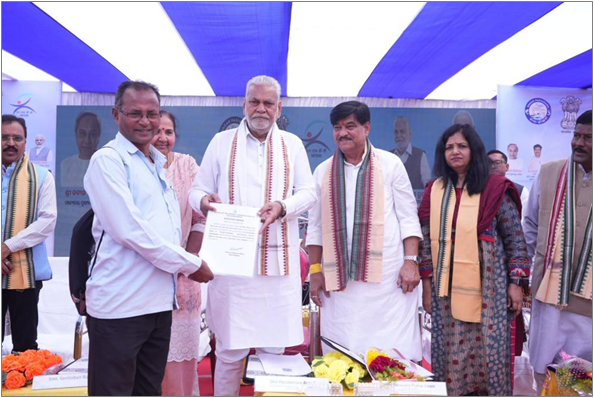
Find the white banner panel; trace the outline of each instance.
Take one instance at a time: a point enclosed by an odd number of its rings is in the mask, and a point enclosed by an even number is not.
[[[62,82],[22,81],[12,81],[2,80],[2,114],[11,114],[24,119],[27,129],[26,152],[29,156],[31,161],[42,166],[49,168],[55,178],[56,130],[56,124],[57,106],[61,104]],[[53,233],[46,241],[48,255],[53,257],[54,239]]]
[[[506,176],[513,181],[530,188],[542,164],[548,161],[569,157],[571,153],[571,142],[576,120],[584,111],[592,109],[592,91],[588,90],[519,86],[498,86],[497,107],[497,133],[496,137],[497,149],[506,154],[508,158],[509,170]]]
[[[33,162],[48,168],[55,174],[56,122],[56,110],[61,101],[62,89],[61,82],[19,81],[10,81],[2,80],[2,114],[12,114],[25,120],[27,128],[27,134],[26,151]]]

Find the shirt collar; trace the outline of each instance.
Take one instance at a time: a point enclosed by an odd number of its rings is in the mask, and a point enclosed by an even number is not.
[[[14,162],[7,166],[2,165],[2,175],[4,175],[9,171],[13,172],[12,171],[14,168],[16,164],[20,159],[18,159],[18,160]]]
[[[268,133],[265,140],[261,142],[250,132],[247,121],[247,117],[244,117],[244,118],[241,123],[245,123],[244,134],[245,132],[246,137],[250,137],[255,140],[259,143],[268,143],[269,139],[276,124],[276,121],[271,127],[271,128]]]
[[[352,164],[348,162],[347,163],[346,156],[344,160],[345,165],[357,167],[361,166],[362,163],[365,158],[365,157],[367,153],[368,148],[367,144],[367,140],[365,143],[365,149],[363,153],[362,157],[359,163],[355,165]]]
[[[130,141],[118,131],[116,135],[115,140],[116,146],[120,147],[128,152],[128,153],[133,154],[140,153],[138,154],[144,157],[144,154]],[[149,149],[150,156],[158,167],[163,167],[166,161],[166,157],[154,147],[151,145]]]
[[[410,141],[405,150],[401,155],[405,155],[403,154],[406,153],[409,155],[413,154],[412,153],[412,146]],[[400,153],[396,147],[396,154],[400,154]]]
[[[578,163],[577,165],[580,170],[581,170],[583,174],[582,179],[585,180],[589,179],[592,174],[592,171],[588,172],[586,172],[584,167],[580,164]]]

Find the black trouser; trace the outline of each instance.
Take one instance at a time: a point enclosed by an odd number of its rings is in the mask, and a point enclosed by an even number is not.
[[[9,311],[13,351],[23,352],[29,349],[38,349],[37,341],[38,311],[39,294],[43,285],[41,281],[36,281],[35,288],[20,290],[16,290],[2,289],[2,342],[4,338],[7,309]]]
[[[172,311],[162,312],[121,319],[98,319],[88,315],[87,320],[89,339],[88,392],[89,396],[156,396],[161,395],[161,384],[164,376],[170,341],[172,317]]]

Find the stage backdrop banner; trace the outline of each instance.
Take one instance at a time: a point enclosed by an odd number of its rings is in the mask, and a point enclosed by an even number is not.
[[[11,114],[24,119],[27,129],[26,152],[32,162],[48,168],[55,176],[56,130],[56,107],[61,104],[62,86],[61,82],[19,81],[2,80],[2,114]],[[46,241],[46,245],[49,256],[53,256],[54,238],[52,234]]]
[[[24,119],[27,127],[27,133],[26,152],[34,163],[47,167],[53,172],[55,168],[56,128],[56,108],[61,102],[62,87],[60,82],[14,81],[2,80],[2,114],[11,114]]]
[[[88,166],[88,159],[93,152],[114,138],[118,130],[112,115],[112,108],[108,106],[59,106],[57,114],[57,134],[58,140],[57,171],[58,223],[56,229],[56,256],[68,255],[72,228],[76,222],[90,207],[89,199],[83,187],[83,178]],[[397,147],[395,140],[395,125],[406,132],[397,134],[400,147],[403,139],[414,148],[415,159],[419,160],[424,151],[429,170],[433,167],[436,140],[453,122],[455,116],[460,121],[474,123],[487,148],[495,148],[495,109],[485,109],[385,108],[372,108],[370,140],[377,148],[392,151]],[[162,109],[173,113],[178,120],[177,128],[178,135],[174,151],[192,155],[199,164],[210,141],[217,132],[237,127],[243,116],[241,107],[182,107],[162,107]],[[333,129],[329,119],[331,108],[323,107],[283,107],[281,118],[277,121],[280,128],[293,133],[301,138],[308,155],[312,172],[321,163],[334,153]],[[422,198],[423,185],[414,191],[418,201]],[[418,171],[418,164],[410,170]]]
[[[588,90],[519,86],[498,86],[497,107],[497,148],[508,156],[509,171],[506,176],[513,181],[523,185],[530,189],[543,163],[563,158],[568,158],[571,154],[571,142],[577,117],[585,111],[592,109],[592,91]]]

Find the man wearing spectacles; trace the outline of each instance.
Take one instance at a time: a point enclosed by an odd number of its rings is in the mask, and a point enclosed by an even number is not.
[[[89,332],[89,395],[160,396],[170,342],[172,310],[177,309],[176,294],[177,273],[181,273],[198,282],[207,282],[213,278],[207,264],[196,255],[188,253],[180,246],[181,226],[179,203],[165,176],[164,167],[167,158],[150,144],[160,126],[160,96],[157,88],[149,83],[125,80],[118,88],[112,113],[119,130],[115,138],[92,156],[83,182],[95,214],[92,233],[96,242],[101,242],[96,254],[96,262],[86,286],[87,324]]]
[[[21,352],[31,349],[37,349],[38,303],[40,291],[44,281],[51,279],[52,273],[44,241],[54,230],[57,217],[55,183],[52,175],[47,168],[31,162],[25,151],[27,132],[25,120],[11,115],[2,115],[2,301],[2,341],[4,337],[4,327],[7,309],[9,309],[12,334],[13,351]]]
[[[493,174],[498,174],[505,177],[507,172],[510,167],[508,163],[508,159],[506,155],[502,152],[498,150],[492,150],[487,153],[490,160],[490,164],[491,168],[490,173]],[[518,190],[520,194],[522,206],[524,210],[529,198],[529,190],[521,184],[514,182],[514,184]]]

